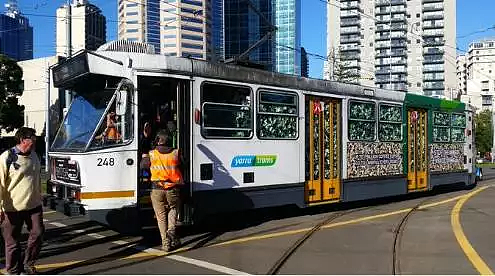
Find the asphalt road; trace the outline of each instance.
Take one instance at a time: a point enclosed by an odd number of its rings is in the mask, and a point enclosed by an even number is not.
[[[278,270],[278,274],[392,274],[398,272],[408,274],[479,274],[483,268],[480,264],[485,263],[488,268],[495,267],[495,246],[490,229],[494,227],[491,217],[495,215],[495,207],[492,199],[495,195],[495,169],[485,169],[485,179],[474,189],[451,190],[410,195],[396,198],[355,204],[344,204],[300,210],[289,208],[240,213],[233,215],[213,218],[203,225],[182,231],[184,247],[169,255],[159,250],[157,229],[146,230],[135,236],[124,236],[83,217],[67,217],[49,210],[45,212],[46,235],[38,266],[40,272],[51,274],[266,274],[273,271],[273,266],[290,253]],[[462,245],[466,241],[471,245],[479,260]],[[306,234],[324,221],[328,221],[311,235],[306,238]],[[460,226],[454,226],[455,216],[460,220]],[[458,239],[459,231],[464,233],[465,240]],[[459,210],[459,202],[466,200]],[[296,243],[300,245],[293,250]]]

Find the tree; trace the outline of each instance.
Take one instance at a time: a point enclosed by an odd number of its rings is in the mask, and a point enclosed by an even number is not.
[[[342,55],[342,53],[332,48],[327,58],[329,74],[329,80],[334,81],[346,83],[354,83],[358,81],[359,76],[354,73],[349,67],[349,63],[345,61],[345,55]]]
[[[24,118],[23,114],[24,110],[24,106],[18,104],[18,97],[22,95],[23,91],[23,79],[22,81],[23,72],[20,66],[14,60],[0,54],[0,128],[10,132],[17,128],[24,126]]]
[[[487,152],[491,152],[493,137],[492,114],[490,110],[485,110],[475,115],[475,141],[477,150],[483,155]]]

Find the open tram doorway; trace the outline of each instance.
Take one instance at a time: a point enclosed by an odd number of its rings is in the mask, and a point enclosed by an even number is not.
[[[341,197],[341,129],[342,119],[341,100],[329,98],[309,97],[305,100],[306,112],[306,168],[305,201],[309,204],[315,204],[319,202],[328,202],[339,201]]]
[[[429,173],[428,164],[428,144],[427,111],[422,109],[409,109],[407,112],[408,117],[407,132],[407,151],[408,191],[422,191],[428,189],[428,177]]]
[[[141,155],[147,151],[149,145],[145,139],[143,131],[146,123],[151,127],[151,150],[154,146],[156,133],[160,130],[166,130],[173,136],[173,147],[178,149],[184,161],[181,167],[182,172],[185,183],[185,187],[181,191],[181,197],[186,205],[188,202],[190,191],[190,162],[189,158],[190,148],[190,81],[186,80],[172,78],[151,76],[139,76],[137,86],[138,99],[139,155],[139,161],[141,161]],[[149,172],[145,172],[140,170],[139,173],[138,189],[139,193],[139,207],[144,210],[152,210],[150,197],[151,185],[149,177]],[[185,224],[189,219],[188,208],[182,208],[179,211],[179,220]]]

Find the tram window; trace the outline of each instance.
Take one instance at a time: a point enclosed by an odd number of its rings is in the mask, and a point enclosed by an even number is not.
[[[378,131],[379,140],[384,142],[397,141],[402,141],[402,106],[384,104],[380,104],[379,107],[379,133]]]
[[[452,113],[452,127],[451,136],[452,142],[465,142],[465,134],[466,118],[465,114]]]
[[[349,140],[356,141],[374,141],[376,137],[376,106],[374,102],[349,101],[349,110],[348,129]]]
[[[298,139],[298,107],[297,94],[291,94],[275,92],[260,91],[258,96],[257,123],[258,127],[257,134],[260,139]]]
[[[133,140],[133,105],[132,103],[133,89],[127,85],[123,85],[121,89],[126,91],[127,102],[125,112],[124,114],[118,116],[117,107],[118,98],[116,95],[110,105],[110,107],[105,115],[104,114],[103,120],[91,144],[90,148],[97,148],[115,145],[125,144]]]
[[[450,142],[450,137],[451,131],[450,127],[451,123],[451,117],[449,113],[441,112],[433,112],[433,142]]]
[[[202,113],[202,118],[201,131],[203,136],[207,138],[228,138],[247,139],[252,137],[253,129],[251,94],[250,88],[246,87],[223,84],[215,83],[204,83],[202,87],[201,99]]]

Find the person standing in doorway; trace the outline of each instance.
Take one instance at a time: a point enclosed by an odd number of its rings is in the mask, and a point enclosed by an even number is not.
[[[182,159],[178,150],[172,147],[173,140],[168,131],[160,130],[156,136],[156,147],[149,152],[149,157],[144,157],[141,164],[141,168],[150,168],[151,174],[152,189],[151,196],[152,205],[157,219],[162,242],[162,249],[168,252],[179,248],[181,244],[176,232],[177,220],[177,212],[180,205],[180,188],[184,183],[182,174],[180,168]]]
[[[35,150],[36,137],[34,128],[21,127],[15,134],[16,146],[4,152],[0,156],[0,217],[2,228],[2,232],[5,243],[6,269],[9,274],[18,274],[22,273],[31,274],[36,274],[36,270],[34,264],[38,257],[42,243],[42,237],[44,232],[40,172],[40,162]],[[29,233],[27,244],[24,256],[24,260],[21,260],[21,231],[25,222]]]

